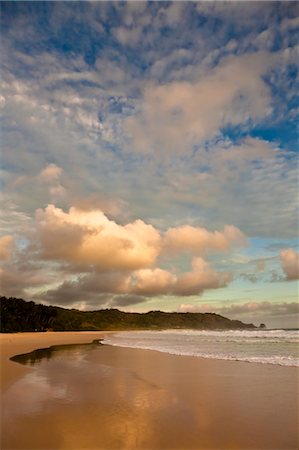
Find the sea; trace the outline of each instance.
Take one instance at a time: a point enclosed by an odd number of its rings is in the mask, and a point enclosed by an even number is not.
[[[270,364],[285,366],[295,366],[299,367],[299,329],[249,330],[227,330],[223,331],[201,330],[179,330],[147,331],[139,331],[119,332],[107,335],[102,344],[124,347],[153,350],[176,355],[184,355],[204,358],[237,361],[242,361],[251,363]]]

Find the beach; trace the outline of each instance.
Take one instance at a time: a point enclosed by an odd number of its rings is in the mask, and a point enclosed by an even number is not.
[[[25,365],[8,360],[12,356],[29,352],[35,349],[65,344],[85,344],[104,337],[106,332],[65,332],[61,333],[24,333],[0,335],[1,341],[2,436],[1,449],[137,449],[195,449],[278,449],[285,450],[298,448],[298,369],[294,367],[283,367],[274,365],[206,359],[197,357],[172,355],[155,351],[115,347],[104,345],[58,347],[34,364]]]
[[[15,355],[29,352],[39,348],[43,348],[54,345],[80,343],[90,342],[94,339],[100,339],[104,337],[104,332],[44,332],[42,333],[32,332],[26,333],[14,333],[0,334],[0,353],[1,359],[0,382],[1,391],[7,387],[17,379],[28,372],[28,368],[10,361],[9,358]]]

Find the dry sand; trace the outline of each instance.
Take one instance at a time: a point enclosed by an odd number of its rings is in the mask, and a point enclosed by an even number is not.
[[[285,450],[298,448],[298,372],[296,368],[247,363],[210,360],[193,357],[169,355],[153,351],[121,348],[107,346],[72,348],[61,350],[49,360],[42,361],[32,368],[6,361],[8,356],[59,343],[83,343],[102,337],[104,333],[35,333],[2,336],[2,359],[5,363],[2,380],[5,387],[2,393],[2,399],[4,404],[2,450],[15,449],[71,449],[75,450],[86,449],[161,449],[195,449],[245,449],[276,449]]]

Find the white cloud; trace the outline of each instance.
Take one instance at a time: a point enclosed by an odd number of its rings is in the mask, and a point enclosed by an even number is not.
[[[132,140],[133,147],[136,151],[153,153],[162,155],[166,153],[189,153],[194,145],[211,138],[219,132],[221,127],[228,125],[239,125],[266,116],[271,111],[271,96],[268,88],[261,77],[269,68],[277,57],[265,52],[228,58],[215,68],[206,73],[198,82],[173,82],[165,85],[149,86],[144,90],[141,113],[136,116],[130,117],[125,121],[126,129]]]

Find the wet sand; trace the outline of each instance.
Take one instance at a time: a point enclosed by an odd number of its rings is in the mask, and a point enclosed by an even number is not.
[[[4,367],[4,388],[2,392],[3,411],[2,418],[2,450],[15,449],[139,449],[195,449],[257,449],[278,449],[285,450],[298,448],[298,368],[247,363],[210,360],[193,357],[169,355],[153,351],[121,348],[98,345],[59,348],[52,352],[46,352],[44,358],[38,357],[38,363],[27,366],[9,361],[10,372],[6,374],[8,363]],[[35,332],[34,336],[10,335],[11,342],[1,340],[2,360],[16,351],[20,353],[56,343],[90,342],[97,338],[94,333],[56,333],[52,336],[38,336]]]
[[[38,348],[44,348],[53,345],[79,343],[83,343],[90,342],[95,339],[102,339],[107,332],[56,332],[30,333],[14,333],[0,334],[0,358],[1,363],[0,372],[0,388],[1,390],[5,388],[29,370],[27,367],[17,364],[9,360],[9,358],[15,355],[29,352]]]

